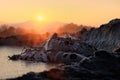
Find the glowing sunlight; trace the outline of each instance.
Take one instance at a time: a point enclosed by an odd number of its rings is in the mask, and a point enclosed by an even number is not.
[[[38,21],[43,21],[43,17],[42,16],[38,16]]]

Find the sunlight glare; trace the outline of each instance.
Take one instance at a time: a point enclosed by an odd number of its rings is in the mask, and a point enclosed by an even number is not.
[[[42,16],[38,16],[38,21],[43,21],[43,17]]]

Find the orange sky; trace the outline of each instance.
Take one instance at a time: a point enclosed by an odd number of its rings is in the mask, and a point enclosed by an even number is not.
[[[98,26],[103,23],[105,23],[114,18],[119,18],[120,16],[120,0],[0,0],[0,21],[7,22],[22,22],[30,20],[35,20],[39,15],[43,17],[45,21],[49,21],[54,22],[54,21],[65,22],[73,22],[79,24],[83,24],[87,25]]]

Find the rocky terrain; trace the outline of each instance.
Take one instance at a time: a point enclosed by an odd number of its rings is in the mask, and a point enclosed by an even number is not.
[[[13,79],[7,79],[10,80],[119,80],[120,78],[119,76],[120,72],[119,73],[120,67],[120,56],[118,51],[120,51],[118,48],[115,52],[111,53],[104,51],[98,51],[93,54],[95,55],[90,57],[90,58],[78,63],[74,63],[70,65],[64,65],[60,66],[57,68],[52,69],[48,71],[40,72],[42,73],[37,73],[31,72],[26,74],[21,77],[20,77]]]
[[[67,63],[78,62],[83,59],[93,55],[93,52],[97,51],[95,50],[97,49],[83,42],[80,42],[80,40],[76,39],[75,38],[70,36],[71,35],[67,35],[63,37],[59,37],[56,33],[54,34],[53,35],[53,36],[47,40],[45,44],[42,44],[44,45],[39,47],[33,48],[24,49],[26,50],[24,51],[19,55],[15,55],[11,57],[9,57],[10,59],[17,60],[17,59],[29,61],[39,61],[48,62],[63,63]]]
[[[91,45],[99,49],[103,49],[108,51],[112,51],[114,48],[118,48],[120,45],[120,19],[114,19],[109,22],[109,23],[101,25],[99,28],[91,28],[90,30],[84,29],[86,28],[82,29],[83,30],[79,32],[79,37],[81,41],[84,41],[90,45]]]
[[[101,26],[98,28],[93,28],[89,30],[85,29],[82,30],[79,34],[79,39],[73,37],[69,35],[67,35],[63,37],[61,37],[56,34],[55,34],[50,38],[46,41],[46,43],[41,46],[37,48],[33,48],[25,49],[22,53],[18,55],[15,55],[8,57],[12,60],[23,60],[28,61],[26,60],[33,61],[39,61],[55,63],[62,63],[62,65],[58,66],[55,68],[51,69],[51,70],[38,73],[31,72],[24,75],[20,77],[13,79],[7,79],[10,80],[120,80],[119,73],[120,75],[120,47],[119,49],[120,41],[120,21],[119,19],[115,19],[106,24],[105,24]]]

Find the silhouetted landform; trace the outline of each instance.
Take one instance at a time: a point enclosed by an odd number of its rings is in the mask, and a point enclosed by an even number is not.
[[[99,28],[92,28],[89,30],[85,29],[85,28],[80,31],[79,33],[79,37],[81,41],[84,41],[89,44],[99,49],[102,49],[110,51],[114,49],[115,48],[119,47],[120,45],[120,36],[119,38],[120,34],[120,19],[114,19],[109,22],[109,23],[101,25]]]
[[[54,80],[120,80],[120,75],[119,77],[120,71],[120,48],[119,46],[120,42],[119,36],[120,24],[120,20],[118,19],[114,19],[107,24],[103,25],[99,28],[94,28],[89,30],[83,29],[80,33],[78,37],[79,37],[79,39],[71,36],[69,35],[63,36],[65,37],[60,37],[56,34],[55,34],[45,42],[45,44],[41,46],[36,48],[27,49],[26,48],[24,52],[18,55],[14,55],[10,57],[8,57],[12,60],[17,60],[19,59],[27,61],[27,60],[34,61],[54,62],[58,63],[62,63],[64,65],[59,66],[48,71],[46,71],[38,73],[31,72],[24,75],[20,77],[12,79],[7,79],[10,80]],[[100,50],[103,49],[105,50]],[[102,41],[103,39],[103,43]]]
[[[15,27],[6,25],[2,25],[0,28],[0,46],[37,46],[43,43],[51,34],[50,33],[40,34],[35,33],[34,30],[32,33],[31,31],[20,28]]]
[[[92,26],[79,25],[72,23],[68,23],[70,24],[67,24],[57,29],[57,33],[61,35],[70,34],[74,36],[75,36],[76,32],[80,31],[84,28],[86,28],[88,31],[91,27]]]
[[[39,46],[39,45],[44,43],[47,39],[49,37],[54,33],[52,32],[47,32],[43,34],[39,34],[43,32],[39,32],[39,33],[33,30],[27,29],[25,27],[25,29],[21,27],[17,27],[6,25],[1,25],[0,28],[0,46],[31,46],[29,45],[34,46]],[[57,28],[55,32],[62,36],[66,34],[72,34],[70,35],[75,36],[75,33],[79,31],[84,27],[88,28],[88,26],[80,25],[81,26],[72,23],[71,24],[67,24],[63,26]],[[48,30],[47,27],[46,30]]]

